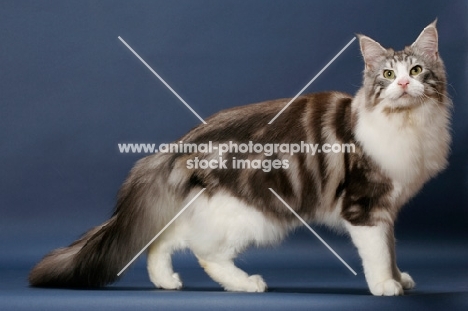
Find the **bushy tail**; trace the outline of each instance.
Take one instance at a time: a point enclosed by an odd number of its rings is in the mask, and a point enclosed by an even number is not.
[[[118,272],[151,240],[171,217],[177,212],[170,206],[174,206],[174,200],[168,197],[170,192],[162,181],[167,175],[167,168],[165,164],[158,165],[159,159],[154,157],[149,157],[139,161],[120,190],[116,209],[112,218],[100,226],[93,228],[69,246],[55,250],[44,257],[30,272],[29,281],[32,286],[41,287],[73,287],[77,288],[90,287],[100,287],[116,281]]]

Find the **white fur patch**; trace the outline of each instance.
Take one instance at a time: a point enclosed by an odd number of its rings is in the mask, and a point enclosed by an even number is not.
[[[405,92],[412,97],[416,97],[424,95],[424,84],[409,75],[410,69],[416,65],[416,64],[409,66],[405,63],[397,63],[394,70],[396,76],[393,82],[384,90],[380,96],[380,98],[385,99],[390,99],[395,102],[390,104],[401,106],[401,101],[398,101]],[[398,83],[403,80],[407,80],[409,82],[406,88],[402,88]],[[403,100],[403,105],[405,102],[409,104],[412,102],[412,98],[407,99],[409,100]]]
[[[271,221],[262,213],[253,207],[248,206],[237,198],[221,192],[209,198],[203,195],[196,200],[180,221],[187,221],[191,232],[185,232],[188,246],[197,253],[206,256],[210,256],[214,255],[228,258],[231,254],[223,254],[223,250],[229,252],[242,250],[250,244],[254,243],[258,245],[263,245],[277,242],[281,240],[286,232],[278,224]],[[223,247],[221,249],[210,249],[217,246]]]
[[[353,103],[359,114],[356,130],[356,138],[362,145],[364,150],[387,174],[397,184],[408,194],[403,197],[406,199],[420,189],[423,183],[446,166],[446,156],[448,152],[450,139],[448,128],[448,112],[441,108],[434,99],[429,99],[410,110],[392,113],[387,113],[383,111],[388,105],[385,100],[372,110],[364,109],[363,94],[358,95]]]
[[[248,206],[240,200],[225,193],[220,192],[209,198],[205,195],[201,195],[155,242],[150,249],[148,264],[148,269],[151,279],[156,286],[166,288],[181,288],[180,277],[172,271],[172,266],[168,260],[173,250],[189,247],[197,257],[207,273],[227,290],[236,291],[264,291],[267,287],[260,276],[248,276],[245,272],[234,266],[233,259],[248,246],[252,244],[260,245],[271,244],[281,241],[289,228],[285,228],[269,219],[262,213],[254,208]]]

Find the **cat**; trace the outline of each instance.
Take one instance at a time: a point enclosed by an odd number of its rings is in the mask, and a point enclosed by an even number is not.
[[[176,250],[189,248],[210,277],[228,291],[263,292],[268,287],[260,275],[248,275],[234,264],[235,257],[250,245],[265,245],[280,242],[290,230],[302,224],[269,189],[274,190],[304,221],[323,223],[349,234],[361,257],[365,276],[370,292],[374,295],[403,295],[405,290],[413,288],[415,283],[409,274],[400,271],[396,262],[393,224],[401,207],[420,190],[423,184],[446,167],[449,150],[451,102],[446,91],[445,69],[438,52],[438,34],[435,21],[424,29],[413,44],[400,51],[385,48],[367,36],[357,35],[365,65],[362,86],[354,97],[340,92],[325,92],[300,96],[271,124],[267,123],[288,103],[287,98],[223,110],[192,130],[177,142],[198,144],[212,142],[218,146],[223,143],[286,143],[305,142],[323,144],[346,143],[355,146],[354,152],[308,154],[276,152],[270,156],[232,151],[222,155],[220,160],[276,159],[288,164],[272,170],[221,168],[188,168],[187,162],[196,158],[208,160],[219,158],[217,153],[158,153],[138,160],[119,192],[115,212],[107,222],[90,230],[69,246],[52,251],[33,268],[29,276],[30,286],[79,288],[104,286],[117,280],[117,274],[200,190],[205,190],[149,247],[147,262],[149,277],[156,287],[166,289],[179,289],[183,287],[179,275],[172,270],[171,254]]]

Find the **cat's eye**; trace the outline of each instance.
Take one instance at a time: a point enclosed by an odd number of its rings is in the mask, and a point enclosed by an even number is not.
[[[422,71],[422,67],[418,65],[414,66],[410,71],[410,75],[414,76],[419,75]]]
[[[383,76],[388,79],[395,79],[395,74],[393,70],[384,70],[383,72]]]

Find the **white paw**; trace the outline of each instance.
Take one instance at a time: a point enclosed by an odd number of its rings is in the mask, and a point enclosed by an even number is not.
[[[395,280],[393,279],[388,279],[388,280],[375,284],[377,285],[370,286],[370,290],[373,295],[378,296],[396,296],[403,295],[403,288],[401,284]]]
[[[267,288],[267,285],[263,279],[260,275],[253,275],[248,277],[250,287],[246,290],[249,292],[265,292]]]
[[[408,273],[402,272],[401,275],[401,282],[400,282],[404,290],[405,289],[410,289],[414,288],[416,284],[412,278]]]
[[[181,289],[183,285],[178,273],[173,273],[172,275],[168,275],[164,278],[160,277],[151,277],[151,280],[156,287],[165,289],[170,290],[176,290]]]
[[[225,290],[229,291],[246,292],[264,292],[267,288],[267,286],[263,279],[260,275],[253,275],[237,280],[236,284],[224,285]]]

